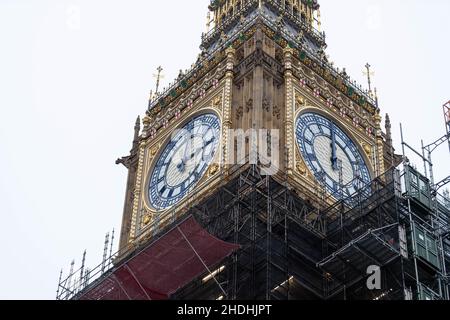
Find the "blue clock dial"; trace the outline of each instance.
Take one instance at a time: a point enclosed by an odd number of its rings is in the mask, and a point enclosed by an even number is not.
[[[158,210],[162,210],[167,209],[177,204],[181,201],[192,191],[203,176],[210,165],[218,148],[220,133],[220,122],[218,117],[213,114],[204,114],[194,118],[174,134],[170,142],[165,146],[158,159],[150,176],[148,191],[149,201],[152,207]]]
[[[338,199],[349,197],[357,191],[363,186],[371,182],[370,174],[367,166],[361,154],[353,141],[349,138],[347,134],[342,130],[332,121],[319,114],[309,112],[299,116],[296,123],[296,138],[301,153],[308,167],[313,173],[318,180],[324,183],[328,192]]]

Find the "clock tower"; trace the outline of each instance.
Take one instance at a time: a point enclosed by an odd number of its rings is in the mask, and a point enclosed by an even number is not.
[[[116,162],[129,169],[120,240],[119,251],[90,272],[81,268],[80,290],[70,290],[60,296],[84,300],[161,299],[333,299],[409,298],[411,293],[404,277],[402,288],[398,286],[402,278],[402,259],[407,259],[407,250],[398,251],[398,247],[407,242],[405,234],[398,230],[400,205],[394,195],[400,195],[395,167],[399,159],[392,146],[390,121],[387,116],[385,134],[381,128],[381,117],[376,96],[370,87],[366,90],[352,81],[344,69],[335,68],[327,59],[325,36],[321,31],[320,6],[316,0],[212,0],[209,7],[208,32],[202,35],[201,52],[193,68],[181,73],[173,84],[152,96],[144,116],[136,121],[131,153]],[[365,283],[368,270],[375,262],[386,271],[384,283],[390,291],[372,291]]]
[[[327,61],[325,37],[320,31],[320,7],[316,0],[215,0],[209,5],[212,29],[202,36],[201,53],[193,68],[179,76],[174,85],[151,100],[139,136],[135,138],[134,146],[127,166],[130,172],[121,237],[121,249],[126,250],[150,239],[154,234],[149,227],[155,223],[165,225],[175,217],[182,217],[189,207],[199,203],[217,190],[228,180],[231,168],[243,161],[236,156],[239,133],[246,132],[244,143],[248,161],[252,142],[251,132],[277,132],[279,142],[274,150],[276,169],[272,178],[282,181],[286,180],[298,194],[314,203],[318,203],[317,190],[322,188],[329,203],[356,192],[359,185],[366,184],[386,170],[385,150],[388,146],[381,129],[381,116],[373,93],[355,84],[343,70],[336,69]]]
[[[343,69],[335,68],[327,59],[325,36],[320,30],[320,6],[316,0],[212,0],[209,7],[209,31],[202,35],[201,54],[191,69],[181,73],[172,86],[152,97],[144,116],[136,121],[131,153],[116,162],[129,169],[119,250],[117,254],[107,255],[109,240],[107,236],[103,263],[91,270],[84,267],[85,254],[80,272],[71,271],[69,278],[60,280],[57,299],[102,300],[154,300],[158,299],[257,300],[287,299],[304,300],[436,300],[450,298],[447,271],[450,267],[449,212],[447,202],[439,202],[439,196],[431,181],[411,166],[405,154],[398,156],[393,149],[390,119],[386,116],[384,133],[381,127],[382,119],[375,92],[371,89],[370,64],[366,65],[369,80],[367,90],[356,84]],[[443,110],[448,123],[448,103]]]

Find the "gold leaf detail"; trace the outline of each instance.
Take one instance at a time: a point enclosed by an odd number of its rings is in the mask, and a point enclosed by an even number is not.
[[[209,170],[210,177],[211,176],[212,176],[216,174],[219,170],[219,168],[218,164],[213,164]]]
[[[146,214],[143,218],[143,223],[145,226],[149,224],[152,220],[152,216],[150,214]]]
[[[150,153],[151,157],[155,157],[158,152],[158,148],[156,147],[155,147],[151,149]]]
[[[363,146],[363,148],[365,152],[367,155],[367,156],[371,157],[372,152],[372,148],[371,145],[367,144],[364,143]]]
[[[221,106],[222,102],[222,97],[220,96],[218,96],[214,98],[213,102],[213,106],[217,108],[219,108]]]
[[[307,171],[305,164],[304,165],[303,161],[298,161],[296,167],[299,173],[300,171],[300,174],[304,175],[308,172]]]
[[[298,108],[306,106],[306,99],[303,97],[299,95],[296,95],[296,107]]]

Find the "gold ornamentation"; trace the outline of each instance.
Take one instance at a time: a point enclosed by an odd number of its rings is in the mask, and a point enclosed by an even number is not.
[[[218,96],[214,98],[213,101],[213,106],[216,108],[220,108],[222,103],[222,97],[220,96]]]
[[[145,126],[151,125],[150,124],[152,120],[152,118],[148,116],[145,116],[142,121],[144,125]]]
[[[304,175],[308,172],[307,171],[306,167],[302,161],[298,161],[296,167],[297,171],[302,175]]]
[[[152,148],[150,152],[150,155],[152,158],[155,157],[158,152],[158,149],[160,149],[156,146]]]
[[[368,144],[364,143],[362,145],[365,152],[369,158],[371,157],[372,153],[372,146]]]
[[[152,215],[150,214],[145,214],[143,218],[143,222],[144,226],[147,226],[153,219],[152,220]]]
[[[209,175],[212,176],[216,174],[219,170],[219,166],[218,164],[214,164],[210,167],[209,171]]]
[[[303,97],[299,95],[296,95],[296,108],[298,109],[302,107],[305,107],[306,105],[306,99]]]

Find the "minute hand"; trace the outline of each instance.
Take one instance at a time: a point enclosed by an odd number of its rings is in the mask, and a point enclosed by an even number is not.
[[[186,162],[192,159],[196,158],[196,157],[200,152],[204,151],[205,148],[212,143],[213,143],[215,138],[213,136],[213,138],[204,144],[203,146],[199,147],[191,153],[188,157],[184,159],[185,161]]]
[[[334,124],[331,124],[331,137],[332,143],[331,141],[332,154],[331,158],[332,166],[333,170],[337,171],[338,169],[338,162],[336,148],[336,140],[335,129]]]

